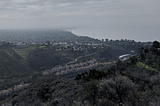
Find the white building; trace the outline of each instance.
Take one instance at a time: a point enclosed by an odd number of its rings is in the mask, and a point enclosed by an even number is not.
[[[123,55],[119,56],[119,59],[122,61],[124,61],[128,59],[134,55],[128,54]]]

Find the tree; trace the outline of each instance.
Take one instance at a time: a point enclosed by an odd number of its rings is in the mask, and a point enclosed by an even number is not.
[[[98,85],[99,89],[99,96],[101,103],[100,101],[100,105],[107,104],[105,103],[112,105],[125,104],[128,99],[131,95],[132,94],[135,92],[136,85],[130,80],[126,77],[122,76],[116,76],[116,77],[108,79],[106,79],[102,80],[100,84]]]
[[[152,45],[152,47],[159,48],[160,47],[160,43],[158,41],[154,41]]]

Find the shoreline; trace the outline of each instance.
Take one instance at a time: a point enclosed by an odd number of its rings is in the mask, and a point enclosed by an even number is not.
[[[122,38],[120,37],[112,39],[114,38],[107,36],[104,37],[103,33],[102,35],[100,34],[92,34],[93,32],[89,34],[84,34],[82,34],[81,35],[81,30],[80,28],[79,31],[75,31],[77,30],[79,29],[70,29],[71,30],[64,30],[70,32],[75,35],[78,36],[84,36],[96,39],[100,40],[104,39],[105,41],[105,39],[112,40],[122,40],[120,39],[126,40],[124,39],[130,40],[134,40],[136,42],[152,42],[156,40],[146,40],[146,41],[134,39],[135,38],[130,39],[132,38]],[[85,29],[84,29],[84,33],[85,33],[85,31],[86,30],[87,33],[88,30],[86,29]],[[79,32],[80,32],[79,34],[78,32]],[[97,35],[98,37],[96,37]],[[99,36],[100,38],[98,38]],[[82,32],[83,32],[83,31],[82,30]],[[90,36],[91,35],[93,36]],[[100,36],[101,36],[102,37],[100,37]]]
[[[69,32],[70,32],[75,35],[78,36],[84,36],[89,37],[95,39],[101,40],[101,38],[97,38],[89,35],[87,34],[79,34],[74,31],[77,29],[73,29],[71,30],[65,30]],[[104,38],[103,37],[103,39],[104,39]]]

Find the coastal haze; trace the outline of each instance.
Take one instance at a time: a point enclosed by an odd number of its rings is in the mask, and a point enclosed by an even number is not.
[[[82,0],[80,1],[70,0],[16,0],[0,0],[0,30],[21,30],[28,29],[26,30],[43,29],[58,29],[69,30],[73,32],[74,34],[87,36],[100,39],[128,39],[132,39],[138,41],[152,41],[156,40],[160,41],[160,11],[160,6],[159,8],[160,0],[137,0],[133,1],[123,0]]]

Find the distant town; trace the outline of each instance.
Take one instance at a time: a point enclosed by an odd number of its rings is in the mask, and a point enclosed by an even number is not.
[[[85,42],[81,41],[82,42],[75,41],[71,42],[73,41],[67,41],[69,42],[65,41],[66,42],[60,41],[48,41],[44,42],[46,41],[42,42],[24,42],[26,41],[18,42],[8,42],[2,41],[1,40],[0,45],[5,45],[9,44],[17,47],[18,48],[24,48],[35,45],[48,46],[48,45],[59,46],[69,47],[73,47],[74,50],[81,50],[83,46],[92,46],[94,48],[98,47],[96,46],[111,45],[126,46],[151,46],[152,44],[152,42],[137,42],[133,40],[129,40],[125,39],[125,40],[123,39],[119,40],[115,40],[101,39],[103,40],[98,40],[98,43],[96,39],[96,41],[89,42]]]
[[[60,45],[64,46],[83,45],[90,45],[94,46],[107,44],[112,45],[123,45],[121,46],[133,45],[148,46],[152,45],[152,42],[137,42],[133,40],[123,39],[117,40],[107,39],[107,38],[99,40],[100,39],[95,39],[90,37],[84,36],[79,36],[75,35],[72,33],[68,31],[50,31],[52,30],[44,31],[16,31],[12,30],[10,31],[0,30],[0,44],[10,44],[15,45],[18,47],[26,47],[32,45]]]

